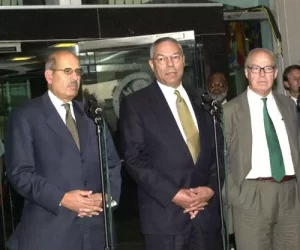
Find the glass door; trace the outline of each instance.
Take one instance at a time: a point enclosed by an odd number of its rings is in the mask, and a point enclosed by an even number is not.
[[[180,32],[139,36],[134,37],[118,38],[79,42],[78,45],[78,53],[81,65],[84,71],[82,79],[82,93],[81,97],[84,99],[91,94],[95,96],[98,101],[102,102],[105,108],[105,119],[111,132],[121,159],[122,157],[119,143],[118,122],[120,101],[125,96],[149,85],[154,79],[151,69],[148,63],[150,56],[150,45],[159,38],[164,37],[172,37],[179,41],[182,46],[186,60],[185,70],[183,78],[183,85],[187,88],[194,88],[200,85],[198,81],[201,68],[199,63],[194,31],[187,31],[185,32]],[[116,224],[118,243],[120,249],[125,245],[129,249],[141,249],[142,245],[142,236],[139,229],[138,207],[137,202],[135,184],[122,167],[122,190],[120,202],[118,208],[114,213],[116,220]],[[111,223],[110,225],[110,239],[115,238]],[[112,218],[112,209],[109,209],[109,218]]]
[[[84,71],[82,82],[82,95],[83,99],[88,94],[94,94],[99,101],[103,102],[106,108],[106,116],[107,122],[112,132],[117,131],[117,121],[119,114],[119,105],[120,101],[123,97],[148,85],[154,80],[152,72],[148,63],[150,56],[150,45],[156,40],[161,37],[173,37],[181,43],[186,59],[185,72],[183,78],[183,83],[187,88],[196,86],[200,83],[197,82],[200,66],[198,66],[194,31],[168,33],[133,37],[108,39],[80,42],[78,44],[78,52],[81,64]]]

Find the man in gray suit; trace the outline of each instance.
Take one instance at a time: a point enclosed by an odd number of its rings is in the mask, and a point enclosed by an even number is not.
[[[245,75],[249,82],[248,89],[241,95],[224,105],[224,130],[227,148],[227,185],[224,186],[224,190],[227,195],[227,206],[232,209],[233,221],[237,250],[293,250],[300,249],[300,222],[299,187],[300,170],[299,151],[300,134],[294,102],[289,98],[271,91],[277,74],[276,59],[273,53],[265,48],[251,50],[245,64]]]

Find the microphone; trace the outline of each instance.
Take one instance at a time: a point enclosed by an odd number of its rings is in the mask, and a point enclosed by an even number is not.
[[[222,109],[222,105],[216,100],[212,98],[209,94],[202,89],[197,89],[196,92],[196,103],[200,101],[202,107],[206,105],[215,109],[216,111],[220,109],[220,110]]]
[[[98,118],[102,118],[104,110],[102,105],[99,105],[99,104],[94,95],[89,95],[86,99],[86,104],[85,102],[84,110],[88,117],[92,119]]]
[[[210,115],[215,116],[216,116],[219,121],[221,121],[222,113],[222,106],[218,101],[213,99],[209,94],[202,89],[197,89],[196,92],[196,97],[195,101],[196,105],[197,105],[201,107],[209,113]]]

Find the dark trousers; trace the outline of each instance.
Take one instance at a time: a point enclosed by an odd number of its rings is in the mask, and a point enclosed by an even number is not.
[[[155,235],[145,234],[145,250],[222,250],[222,242],[221,237],[220,230],[213,232],[203,232],[200,230],[193,228],[191,234],[181,235]]]

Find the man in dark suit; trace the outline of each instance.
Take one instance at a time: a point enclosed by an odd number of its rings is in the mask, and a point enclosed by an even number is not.
[[[17,192],[25,198],[25,202],[21,220],[15,231],[9,240],[8,247],[13,250],[93,250],[104,249],[104,229],[102,213],[102,200],[96,129],[93,121],[86,116],[81,103],[73,100],[78,93],[82,71],[77,56],[68,51],[59,51],[49,56],[46,64],[45,77],[47,81],[49,90],[42,96],[32,100],[12,112],[9,120],[6,141],[6,159],[8,179]],[[120,162],[110,135],[108,132],[106,136],[108,164],[110,175],[111,198],[118,202],[120,191]]]
[[[273,84],[277,76],[276,57],[270,50],[258,48],[250,51],[245,64],[245,74],[249,83],[248,90],[224,105],[224,131],[227,149],[226,156],[228,167],[227,185],[224,185],[224,193],[228,195],[227,205],[232,211],[233,226],[237,249],[248,250],[295,250],[300,249],[300,211],[299,188],[300,169],[299,152],[300,134],[294,102],[290,98],[272,91]]]
[[[124,156],[128,171],[136,182],[138,187],[139,206],[142,231],[145,237],[146,250],[185,250],[189,249],[214,250],[221,249],[217,175],[212,119],[204,110],[193,103],[194,98],[190,98],[182,84],[182,77],[184,70],[185,59],[181,45],[174,38],[164,37],[154,42],[151,47],[149,64],[156,77],[155,81],[149,86],[124,98],[120,108],[121,137],[124,151]],[[220,160],[222,161],[223,148],[220,142]]]

